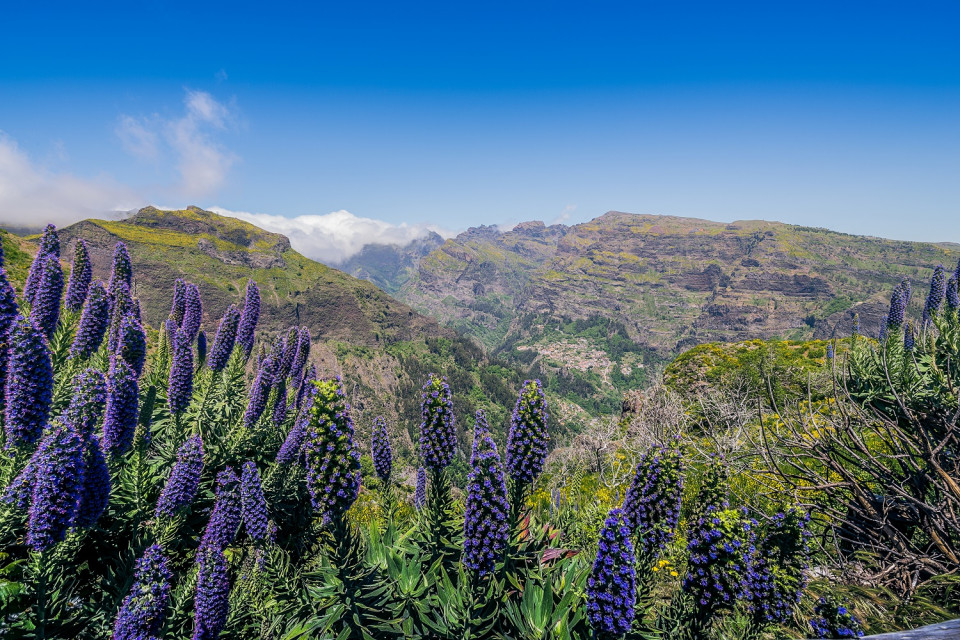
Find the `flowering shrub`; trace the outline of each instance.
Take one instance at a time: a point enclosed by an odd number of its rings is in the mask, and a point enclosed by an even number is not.
[[[846,607],[830,595],[820,599],[814,611],[814,617],[810,621],[810,625],[816,638],[858,638],[863,636],[864,632],[859,621]]]

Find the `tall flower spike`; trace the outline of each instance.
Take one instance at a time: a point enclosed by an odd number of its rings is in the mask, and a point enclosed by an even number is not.
[[[282,355],[280,361],[279,372],[279,379],[285,379],[290,375],[296,355],[299,342],[299,329],[296,327],[291,327],[288,331],[283,343]]]
[[[125,284],[122,283],[112,292],[110,324],[108,338],[108,348],[113,353],[117,353],[122,322],[131,312],[133,304],[129,289]]]
[[[146,334],[138,320],[132,315],[128,315],[121,322],[118,343],[118,354],[131,368],[137,377],[141,376],[146,356]]]
[[[907,304],[909,299],[908,282],[905,280],[894,288],[891,299],[886,326],[890,329],[898,329],[903,326],[905,318]]]
[[[512,416],[507,445],[507,466],[513,481],[524,484],[530,484],[538,477],[542,470],[546,458],[549,439],[548,420],[545,398],[540,380],[526,380],[522,387]]]
[[[379,478],[385,485],[389,483],[392,467],[392,452],[385,419],[381,416],[377,416],[374,420],[371,441],[372,456],[376,473]]]
[[[276,366],[272,357],[267,357],[262,363],[254,380],[250,393],[246,410],[243,418],[245,427],[252,428],[257,422],[265,411],[274,376]]]
[[[205,331],[200,330],[197,335],[197,366],[202,367],[206,361],[207,353],[207,339]]]
[[[304,402],[314,388],[312,382],[317,379],[317,371],[315,365],[310,365],[309,369],[304,374],[300,382],[300,385],[297,391],[295,406],[298,411],[304,406]]]
[[[59,423],[51,428],[41,442],[34,457],[35,463],[32,497],[28,520],[26,542],[34,551],[45,551],[58,542],[62,541],[73,522],[83,486],[84,459],[83,444],[79,435],[71,425]]]
[[[230,588],[227,562],[222,551],[215,548],[201,548],[198,557],[199,570],[197,576],[197,583],[195,601],[195,626],[193,640],[217,640],[226,623],[229,611],[229,598]]]
[[[306,434],[304,447],[307,470],[307,482],[312,504],[318,514],[328,515],[333,519],[340,518],[350,507],[357,498],[361,480],[359,455],[353,443],[353,424],[340,379],[318,382]]]
[[[904,326],[904,349],[909,352],[913,351],[915,344],[915,335],[913,321],[907,320]]]
[[[240,312],[234,305],[230,305],[221,320],[212,346],[207,364],[212,371],[221,371],[225,368],[234,349],[240,317]]]
[[[302,415],[296,421],[293,427],[291,428],[277,454],[275,462],[279,465],[291,464],[298,460],[301,456],[306,427],[309,421],[309,415]]]
[[[296,352],[291,369],[290,376],[291,380],[298,381],[300,380],[308,359],[311,345],[310,333],[308,328],[304,326],[300,328],[297,339]]]
[[[237,333],[236,341],[243,348],[245,357],[249,358],[254,345],[255,333],[259,319],[261,306],[261,302],[259,290],[256,284],[253,280],[249,280],[247,285],[245,301]]]
[[[589,621],[598,639],[619,638],[629,631],[633,620],[636,594],[636,580],[634,552],[630,540],[630,531],[623,519],[620,509],[613,509],[607,517],[599,538],[597,555],[587,582],[587,610]]]
[[[427,481],[425,468],[421,466],[417,470],[415,494],[414,495],[414,505],[417,510],[422,509],[426,503],[426,481]]]
[[[858,336],[860,333],[860,318],[858,313],[855,313],[853,318],[852,333],[853,336]]]
[[[693,598],[702,618],[709,618],[714,612],[732,609],[742,591],[743,581],[749,570],[749,553],[754,544],[755,537],[754,528],[756,523],[747,519],[744,512],[731,509],[721,509],[711,506],[692,528],[688,548],[689,558],[688,571],[682,583],[682,589]]]
[[[18,310],[16,295],[6,276],[5,270],[0,266],[0,414],[5,408],[5,387],[4,383],[7,377],[9,346],[9,332],[17,316]]]
[[[28,317],[17,316],[10,333],[10,352],[5,391],[5,425],[8,447],[32,444],[39,439],[47,420],[52,401],[53,373],[50,357],[43,335]]]
[[[126,246],[123,242],[118,242],[115,247],[112,272],[108,287],[108,292],[113,296],[115,296],[120,286],[124,284],[129,292],[132,282],[132,268],[130,258]]]
[[[670,447],[654,446],[646,451],[637,465],[635,475],[624,501],[622,510],[625,522],[637,540],[637,552],[654,557],[673,540],[679,518],[683,488],[682,455],[679,445]]]
[[[88,358],[99,349],[106,331],[109,324],[109,300],[105,289],[100,281],[94,281],[91,286],[85,303],[76,335],[70,350],[71,357],[83,360]]]
[[[960,292],[958,292],[958,280],[952,276],[947,282],[945,294],[946,298],[947,308],[955,314],[960,307]]]
[[[23,295],[24,299],[32,304],[43,275],[44,264],[48,255],[55,255],[59,260],[60,254],[60,248],[59,239],[54,225],[48,224],[40,240],[38,250],[30,267],[24,288]]]
[[[72,387],[73,397],[63,416],[63,421],[73,426],[84,441],[91,437],[103,416],[107,402],[107,381],[103,373],[93,368],[89,368],[74,377]]]
[[[270,541],[270,533],[267,506],[261,484],[260,474],[254,462],[248,461],[243,466],[241,478],[241,514],[244,527],[249,537],[259,543],[265,543]]]
[[[230,466],[218,473],[215,505],[200,542],[200,550],[211,548],[223,552],[234,540],[241,521],[240,480]]]
[[[92,268],[86,244],[83,239],[78,239],[75,244],[74,258],[65,301],[65,307],[72,312],[80,312],[84,305],[92,278]]]
[[[177,454],[177,460],[165,485],[158,500],[156,508],[156,517],[171,517],[179,511],[192,503],[199,487],[200,478],[203,468],[204,451],[200,436],[194,436],[181,445]]]
[[[60,307],[64,284],[62,270],[57,256],[49,253],[43,266],[42,276],[34,298],[30,314],[35,323],[48,339],[53,336],[58,324],[60,315]]]
[[[276,396],[272,416],[272,422],[277,426],[281,426],[286,419],[288,411],[288,406],[286,384],[286,380],[278,375],[279,382],[276,386]]]
[[[197,285],[190,283],[186,285],[185,304],[185,311],[181,330],[184,332],[187,343],[192,344],[196,338],[202,322],[202,303]]]
[[[480,577],[493,571],[497,561],[501,559],[509,537],[508,516],[510,511],[503,466],[496,446],[486,426],[485,416],[481,410],[476,413],[476,424],[470,471],[467,482],[467,494],[464,523],[463,563]]]
[[[106,416],[103,429],[103,448],[113,457],[118,457],[127,452],[132,444],[138,420],[138,403],[139,391],[135,371],[121,358],[111,358],[106,407]]]
[[[449,465],[454,455],[457,441],[454,417],[450,389],[445,379],[431,373],[423,388],[421,409],[422,413],[422,421],[420,427],[420,454],[424,467],[438,472]]]
[[[943,265],[937,265],[931,278],[930,289],[926,300],[922,318],[922,327],[926,327],[930,323],[931,319],[939,314],[944,302],[946,287],[945,273]]]
[[[185,313],[186,295],[186,284],[183,279],[179,278],[174,282],[174,290],[171,309],[169,318],[173,320],[175,324],[178,328],[182,325]]]
[[[182,329],[177,329],[172,321],[168,319],[166,329],[170,334],[173,347],[173,354],[168,387],[168,405],[172,413],[178,414],[188,407],[193,393],[193,377],[194,369],[192,344],[187,341],[187,337]]]
[[[764,534],[752,553],[746,578],[746,593],[749,604],[748,609],[753,619],[761,626],[784,623],[791,619],[805,587],[804,571],[807,567],[808,555],[807,540],[810,534],[806,529],[810,517],[792,509],[788,512],[776,514],[766,528]]]
[[[84,528],[94,525],[99,519],[108,506],[111,488],[110,473],[97,437],[91,434],[84,443],[84,463],[83,484],[78,502],[77,510],[73,526],[77,528]]]
[[[160,545],[155,544],[147,548],[141,559],[137,560],[134,583],[129,594],[122,602],[114,627],[113,640],[154,640],[160,637],[166,617],[170,599],[172,574]]]

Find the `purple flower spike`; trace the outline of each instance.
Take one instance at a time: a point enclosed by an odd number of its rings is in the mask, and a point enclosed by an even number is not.
[[[138,378],[142,372],[146,356],[146,334],[140,323],[132,314],[121,320],[118,345],[118,354],[131,368]]]
[[[92,268],[86,244],[83,239],[77,239],[75,246],[75,253],[66,295],[65,306],[69,311],[76,312],[81,311],[84,305],[92,278]]]
[[[71,357],[83,360],[88,358],[99,349],[109,324],[109,300],[105,289],[100,281],[95,281],[90,288],[75,338],[70,350]]]
[[[304,415],[299,417],[289,432],[277,454],[276,459],[276,464],[283,465],[292,464],[301,457],[306,426],[309,420],[309,415]]]
[[[202,322],[202,303],[198,288],[191,283],[186,285],[185,302],[185,311],[181,328],[184,333],[187,343],[192,344],[196,338]]]
[[[31,461],[34,466],[32,501],[29,512],[26,542],[35,551],[43,551],[63,540],[74,519],[83,488],[84,459],[82,439],[72,426],[59,423],[54,425],[41,442]]]
[[[110,324],[108,338],[108,347],[111,353],[116,353],[118,349],[118,345],[120,338],[120,329],[123,321],[131,312],[133,304],[129,289],[125,284],[120,284],[112,294]]]
[[[636,580],[634,551],[630,541],[630,531],[623,519],[620,509],[613,509],[607,517],[599,538],[597,555],[587,582],[587,613],[592,627],[597,637],[605,639],[620,638],[629,631],[633,620],[636,594]]]
[[[925,303],[922,319],[922,326],[925,327],[930,323],[931,319],[939,314],[943,305],[946,292],[946,286],[945,271],[943,265],[937,265],[931,280],[929,293]]]
[[[431,373],[422,391],[422,421],[420,427],[420,454],[424,467],[438,472],[449,465],[455,452],[457,442],[454,416],[450,388],[445,379]]]
[[[908,281],[905,280],[895,287],[891,297],[890,307],[886,324],[888,329],[899,329],[903,326],[907,307],[910,295],[910,286]]]
[[[60,254],[60,245],[55,225],[48,224],[45,229],[40,241],[37,252],[29,270],[23,293],[23,298],[32,304],[42,278],[46,259],[50,255],[55,255],[59,260]]]
[[[53,336],[59,322],[61,297],[63,292],[64,283],[62,270],[57,256],[50,254],[46,259],[43,268],[42,276],[34,298],[30,314],[35,323],[48,339]]]
[[[373,425],[371,442],[372,456],[376,473],[379,478],[385,485],[389,483],[392,467],[392,451],[389,436],[385,419],[381,416],[377,416],[374,421]]]
[[[167,330],[172,331],[171,340],[173,347],[173,357],[169,376],[168,393],[168,405],[172,413],[177,414],[181,413],[189,406],[193,391],[193,373],[194,367],[192,346],[183,330],[175,328],[172,321],[167,320]]]
[[[414,505],[417,510],[421,510],[426,503],[426,471],[424,467],[419,467],[417,472],[416,481],[416,485],[414,497]]]
[[[249,280],[247,285],[245,302],[242,313],[237,333],[236,341],[244,350],[245,357],[248,359],[254,345],[255,333],[259,319],[261,306],[261,302],[259,290],[256,284],[253,280]]]
[[[216,333],[207,364],[212,371],[221,371],[225,368],[234,349],[240,317],[240,311],[232,304],[224,314]]]
[[[481,410],[476,413],[476,424],[471,462],[471,471],[468,478],[464,528],[463,563],[480,577],[492,572],[497,561],[501,559],[508,540],[509,531],[508,522],[509,506],[503,465],[495,444],[487,428],[485,416]]]
[[[304,447],[307,470],[307,482],[312,504],[317,513],[327,515],[333,519],[340,518],[355,501],[359,491],[361,478],[359,454],[354,446],[353,437],[354,431],[349,408],[340,382],[339,378],[315,383],[316,389],[306,434]]]
[[[174,284],[174,290],[171,310],[169,318],[173,320],[175,324],[178,328],[182,325],[184,318],[186,307],[186,282],[182,279],[178,278]]]
[[[195,600],[195,625],[193,640],[217,640],[225,625],[229,611],[229,598],[230,588],[227,562],[222,551],[214,548],[201,548],[198,559],[199,568]]]
[[[706,620],[716,612],[732,609],[743,594],[744,580],[750,568],[750,554],[755,544],[756,522],[747,518],[744,511],[710,506],[693,526],[688,545],[689,560],[687,573],[681,587],[699,607],[699,616]]]
[[[206,360],[207,354],[207,339],[205,331],[200,330],[197,335],[197,353],[198,367],[202,367]]]
[[[8,447],[32,444],[39,439],[47,420],[52,400],[53,372],[50,357],[43,335],[28,317],[17,316],[10,333],[10,351],[5,391],[5,425]]]
[[[200,542],[200,554],[204,549],[211,548],[221,552],[225,550],[234,540],[241,521],[240,480],[230,466],[218,473],[215,506]]]
[[[624,518],[634,537],[638,539],[637,552],[655,557],[673,540],[679,518],[683,488],[682,463],[682,452],[679,446],[666,447],[654,446],[645,452],[637,466],[634,478],[625,498],[622,510]]]
[[[267,357],[262,363],[253,384],[248,401],[248,405],[244,415],[244,425],[248,428],[252,428],[257,422],[265,411],[275,373],[276,365],[275,360],[271,357]]]
[[[947,307],[951,312],[956,313],[960,305],[960,292],[958,292],[958,280],[954,277],[952,277],[947,281],[945,294]]]
[[[132,268],[130,258],[126,247],[123,242],[118,242],[115,247],[113,259],[113,267],[108,287],[108,292],[114,297],[122,284],[129,291],[132,285]]]
[[[177,460],[158,500],[156,508],[156,517],[171,517],[179,511],[192,503],[199,487],[200,478],[203,468],[204,451],[200,436],[195,436],[181,445],[177,454]]]
[[[314,387],[312,383],[317,379],[317,371],[315,365],[311,365],[300,381],[295,403],[295,408],[299,411],[303,405],[305,399]]]
[[[118,457],[127,452],[132,444],[138,420],[138,402],[139,392],[136,374],[124,359],[115,357],[111,359],[106,406],[106,416],[103,429],[104,438],[103,442],[105,450],[113,457]]]
[[[296,357],[299,340],[299,329],[296,327],[291,327],[282,343],[282,352],[279,359],[278,379],[285,379],[290,375],[294,361]]]
[[[137,562],[134,583],[128,596],[123,600],[115,623],[113,640],[154,640],[159,638],[165,621],[170,600],[172,573],[160,546],[155,544],[146,550],[142,558]]]
[[[73,524],[74,528],[84,528],[92,526],[97,522],[108,506],[111,489],[111,483],[109,471],[97,437],[92,435],[85,441],[84,452],[84,462],[83,485],[78,503],[76,515]]]
[[[261,484],[260,474],[254,462],[249,461],[244,464],[241,477],[241,516],[246,531],[249,537],[259,544],[270,542],[270,531],[267,506]]]
[[[526,380],[523,385],[512,416],[507,445],[507,466],[513,481],[524,484],[531,484],[542,471],[548,450],[549,437],[547,412],[545,398],[540,380]]]
[[[84,441],[92,436],[99,422],[103,418],[107,400],[107,381],[103,373],[96,369],[89,368],[75,376],[73,380],[73,397],[63,416],[63,421],[73,426]]]
[[[308,328],[304,326],[300,328],[297,340],[296,351],[291,369],[290,376],[291,380],[298,381],[300,380],[308,359],[311,346],[311,340]]]
[[[0,413],[5,409],[5,387],[4,382],[7,377],[9,346],[9,332],[17,316],[18,310],[15,292],[7,279],[4,269],[0,266]]]
[[[806,528],[810,518],[792,509],[788,512],[776,514],[767,526],[761,539],[750,556],[749,568],[746,575],[746,594],[749,612],[759,627],[785,623],[792,619],[796,605],[800,600],[806,585],[804,571],[807,567],[809,552],[807,541],[810,535]]]
[[[287,418],[288,408],[286,385],[286,379],[280,378],[277,388],[277,392],[272,417],[272,421],[275,426],[279,426],[283,424]]]

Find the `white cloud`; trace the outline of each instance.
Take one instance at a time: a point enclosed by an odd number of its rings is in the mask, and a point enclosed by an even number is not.
[[[49,222],[62,226],[89,217],[115,216],[117,211],[125,211],[145,204],[132,190],[117,184],[109,178],[85,179],[63,172],[57,172],[32,160],[12,139],[0,130],[0,223],[10,226],[31,227],[40,227]]]
[[[409,225],[405,223],[398,225],[375,219],[359,217],[347,211],[343,210],[323,215],[303,215],[291,218],[278,215],[232,211],[212,206],[210,210],[220,214],[243,219],[267,230],[283,234],[289,237],[293,248],[310,258],[329,264],[338,264],[360,251],[364,245],[372,243],[391,244],[406,244],[433,231],[444,237],[450,237],[454,233],[432,225]]]
[[[186,90],[184,101],[185,113],[177,118],[164,118],[157,114],[145,117],[121,116],[115,132],[126,150],[137,158],[148,160],[160,160],[164,154],[172,154],[180,181],[172,189],[181,197],[195,199],[214,194],[224,183],[231,167],[238,161],[238,157],[227,149],[214,138],[214,133],[229,130],[235,119],[234,110],[214,98],[207,92]]]

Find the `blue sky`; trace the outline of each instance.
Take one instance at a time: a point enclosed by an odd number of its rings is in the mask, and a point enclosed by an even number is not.
[[[118,207],[200,205],[230,211],[291,234],[302,250],[324,260],[340,259],[368,240],[407,239],[428,226],[452,232],[477,224],[508,224],[531,219],[577,223],[611,210],[693,216],[724,221],[763,218],[894,238],[960,241],[960,40],[956,36],[960,5],[946,2],[614,3],[316,3],[312,7],[275,2],[192,5],[165,2],[84,4],[22,3],[5,8],[0,58],[0,221],[34,223],[38,217],[64,222]]]

